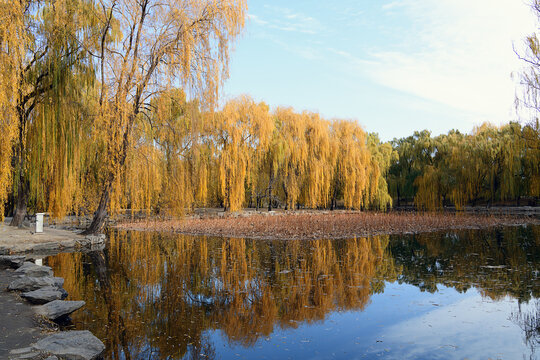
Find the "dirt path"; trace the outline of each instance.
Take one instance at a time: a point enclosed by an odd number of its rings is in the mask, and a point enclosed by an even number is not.
[[[37,234],[30,230],[11,227],[5,224],[0,224],[0,254],[19,253],[44,250],[45,251],[60,247],[65,248],[74,247],[77,242],[85,238],[71,231],[50,228],[46,227],[43,233]]]
[[[20,298],[14,293],[7,292],[6,289],[9,283],[15,278],[13,270],[7,269],[0,269],[0,359],[8,359],[9,351],[13,349],[23,348],[27,347],[44,336],[40,328],[31,306]]]

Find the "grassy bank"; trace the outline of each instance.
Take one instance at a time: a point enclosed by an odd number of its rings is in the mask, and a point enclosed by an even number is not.
[[[167,231],[185,234],[263,239],[294,239],[347,238],[386,234],[399,234],[429,232],[460,229],[476,229],[503,226],[513,226],[527,224],[533,224],[540,225],[540,219],[527,217],[493,216],[462,214],[426,213],[397,213],[351,212],[344,211],[334,212],[313,212],[263,213],[245,213],[197,218],[191,218],[167,220],[149,220],[129,221],[118,224],[117,228],[127,230],[158,231]]]

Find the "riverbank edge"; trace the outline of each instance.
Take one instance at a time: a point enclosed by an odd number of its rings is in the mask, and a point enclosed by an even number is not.
[[[18,333],[31,333],[39,330],[40,335],[33,338],[32,343],[26,342],[27,347],[10,349],[9,359],[34,359],[39,360],[44,359],[49,360],[68,359],[86,359],[90,360],[101,359],[101,353],[82,358],[80,353],[73,355],[73,346],[79,347],[85,344],[80,344],[81,339],[85,342],[91,341],[104,346],[102,342],[88,331],[60,331],[56,329],[51,333],[50,321],[46,320],[36,312],[36,307],[41,305],[33,305],[23,299],[18,291],[10,291],[6,288],[2,288],[3,293],[12,297],[14,301],[21,302],[21,317],[30,317],[34,319],[32,328],[27,323],[24,328],[17,328]],[[84,236],[68,230],[54,230],[55,233],[62,232],[65,237],[60,238],[52,236],[48,238],[46,236],[39,238],[40,242],[32,242],[32,238],[26,243],[13,246],[6,244],[0,245],[0,276],[13,278],[13,271],[20,267],[25,261],[34,261],[41,258],[58,253],[91,251],[104,246],[106,238],[104,234]],[[18,229],[8,230],[4,229],[3,236],[8,232],[22,231]],[[44,351],[43,346],[53,346]],[[0,309],[5,308],[0,302]],[[29,236],[42,236],[33,234]],[[47,234],[47,228],[44,233]]]

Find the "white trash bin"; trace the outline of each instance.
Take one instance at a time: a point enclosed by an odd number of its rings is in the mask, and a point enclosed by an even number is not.
[[[43,229],[44,213],[36,213],[36,225],[35,232],[38,233],[43,233]]]

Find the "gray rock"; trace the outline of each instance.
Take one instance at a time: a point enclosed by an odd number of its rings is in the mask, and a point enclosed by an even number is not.
[[[10,354],[9,359],[12,360],[40,360],[44,358],[43,354],[42,354],[38,351],[35,350],[31,347],[25,347],[27,348],[22,348],[11,350],[9,354]]]
[[[32,348],[30,347],[25,347],[27,348],[23,348],[15,349],[10,351],[10,354],[17,355],[27,353],[33,352]]]
[[[43,243],[37,244],[32,247],[32,249],[34,252],[45,251],[51,251],[60,249],[61,247],[60,243],[56,242],[47,242]]]
[[[22,293],[21,296],[30,302],[34,304],[45,304],[52,301],[57,300],[62,300],[66,298],[68,294],[64,289],[56,287],[47,287],[28,292]]]
[[[43,353],[52,355],[64,360],[92,360],[96,359],[102,354],[105,349],[104,344],[90,332],[85,330],[86,331],[67,331],[54,334],[43,339],[34,344],[32,348]]]
[[[51,320],[55,320],[64,316],[68,315],[84,306],[86,302],[82,301],[73,301],[55,300],[46,304],[36,307],[35,310],[38,314],[43,316]]]
[[[64,279],[61,277],[53,277],[54,284],[59,288],[61,288],[62,287],[64,283]]]
[[[51,268],[47,266],[43,266],[37,265],[31,262],[25,262],[14,272],[17,274],[24,275],[32,277],[43,277],[47,276],[51,277],[53,276],[53,272]]]
[[[76,242],[76,246],[82,248],[91,248],[96,245],[99,245],[104,244],[106,238],[104,234],[99,234],[95,235],[88,235],[86,236],[82,239],[78,239]]]
[[[29,353],[21,354],[16,357],[17,360],[35,360],[43,358],[39,352],[31,352]]]
[[[8,287],[8,291],[15,291],[27,292],[36,290],[41,288],[48,287],[58,287],[58,282],[58,278],[54,278],[49,276],[43,277],[37,277],[21,276],[10,283]]]
[[[19,267],[23,264],[25,260],[25,256],[4,255],[0,255],[0,267],[8,267],[13,268],[15,269]]]

